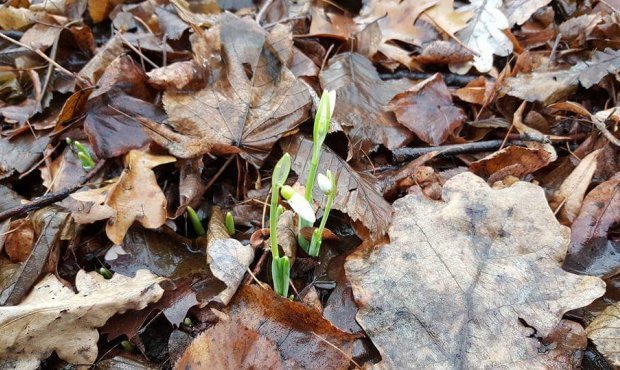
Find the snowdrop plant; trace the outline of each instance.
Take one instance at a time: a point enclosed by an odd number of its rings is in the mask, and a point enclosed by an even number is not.
[[[313,131],[313,145],[312,156],[307,180],[305,186],[305,198],[311,205],[313,201],[312,193],[317,175],[322,146],[329,130],[331,118],[334,110],[336,97],[335,91],[324,90],[315,116]],[[309,247],[309,243],[301,234],[301,228],[312,226],[309,221],[301,220],[298,224],[298,244],[308,252]]]
[[[73,145],[81,164],[84,170],[89,171],[93,169],[95,165],[95,163],[88,149],[82,145],[79,141],[74,141],[67,137],[66,141],[68,145]]]
[[[187,209],[187,214],[191,224],[195,232],[198,236],[202,236],[206,235],[206,232],[201,222],[201,221],[196,212],[192,207],[188,206]]]
[[[316,257],[319,253],[324,229],[336,195],[336,180],[331,171],[327,169],[326,175],[320,174],[318,175],[317,180],[319,187],[323,193],[327,196],[327,200],[319,227],[313,231],[312,237],[308,251],[308,255]]]

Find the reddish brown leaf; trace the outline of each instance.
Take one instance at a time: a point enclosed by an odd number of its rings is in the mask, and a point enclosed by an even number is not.
[[[320,76],[322,87],[331,91],[336,91],[337,98],[335,110],[332,119],[332,126],[334,131],[344,131],[350,142],[349,158],[353,157],[358,158],[373,151],[380,145],[393,149],[403,146],[413,139],[413,134],[398,123],[395,116],[387,107],[388,103],[397,94],[414,85],[407,79],[385,81],[381,80],[375,68],[369,60],[360,54],[350,53],[343,53],[332,58],[326,68],[321,72]]]
[[[549,153],[543,150],[526,148],[517,146],[509,146],[471,164],[469,170],[480,176],[488,179],[490,183],[500,180],[507,176],[512,176],[521,178],[549,164],[551,158]]]
[[[620,222],[620,173],[593,189],[585,198],[578,215],[572,225],[571,243],[563,266],[572,271],[590,275],[607,276],[617,274],[620,268],[620,241],[610,236],[609,232],[612,227]]]
[[[420,139],[433,146],[441,145],[452,134],[460,128],[466,116],[462,110],[454,105],[449,91],[440,74],[436,74],[431,77],[419,83],[408,90],[397,95],[390,101],[390,107],[394,112],[399,122],[414,132]]]
[[[4,242],[4,248],[11,262],[24,262],[30,254],[34,243],[35,233],[29,220],[20,219],[10,223],[10,231]]]

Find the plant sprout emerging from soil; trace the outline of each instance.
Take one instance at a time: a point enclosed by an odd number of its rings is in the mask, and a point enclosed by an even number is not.
[[[229,235],[233,235],[235,232],[235,227],[234,220],[233,216],[231,212],[227,212],[225,218],[225,226],[227,231]]]
[[[68,145],[72,146],[76,152],[82,166],[84,170],[89,171],[93,169],[95,165],[95,163],[88,149],[82,145],[79,141],[74,141],[67,137],[66,141]]]
[[[188,206],[187,211],[188,217],[193,228],[195,233],[199,236],[203,236],[207,233],[206,232],[196,212],[192,207]]]
[[[310,164],[308,177],[305,186],[305,198],[311,205],[313,202],[312,193],[317,174],[320,158],[322,146],[329,130],[331,118],[334,110],[336,97],[335,91],[324,90],[315,116],[313,131],[313,146],[311,163]],[[298,244],[308,252],[311,244],[302,236],[300,232],[302,228],[312,226],[312,223],[300,219],[298,226]]]
[[[290,276],[290,262],[287,256],[280,257],[277,240],[277,222],[280,214],[282,213],[279,206],[278,208],[280,188],[283,187],[290,171],[291,161],[289,153],[285,153],[276,165],[273,171],[272,181],[270,213],[270,244],[272,256],[272,275],[274,290],[278,295],[286,297],[288,293],[289,280]]]
[[[313,232],[308,254],[315,257],[319,254],[324,229],[336,195],[336,180],[331,171],[327,169],[326,175],[320,174],[318,175],[317,180],[319,187],[323,193],[327,196],[327,200],[319,228],[315,229]]]

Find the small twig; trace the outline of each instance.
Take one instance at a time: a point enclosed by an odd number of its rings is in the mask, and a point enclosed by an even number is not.
[[[398,148],[393,150],[393,158],[395,162],[404,162],[434,151],[439,151],[438,157],[439,156],[447,157],[462,154],[470,154],[497,150],[502,146],[503,140],[487,140],[489,141],[484,141],[469,143],[448,145],[433,147],[411,148]],[[516,140],[507,142],[511,145],[524,146],[525,142],[521,140]]]
[[[159,68],[159,66],[147,57],[140,51],[134,46],[124,37],[122,33],[118,32],[116,33],[125,44],[127,46],[131,49],[137,54],[145,61],[149,63],[153,68]]]
[[[231,155],[222,166],[218,171],[211,179],[207,184],[205,188],[205,192],[208,190],[219,177],[227,167],[235,156],[237,155]]]
[[[334,344],[330,342],[326,339],[312,331],[312,335],[313,334],[321,340],[331,346],[338,351],[344,356],[351,362],[359,369],[362,369],[362,367],[349,355],[339,348]]]
[[[554,42],[549,59],[549,61],[551,65],[555,65],[556,64],[557,48],[561,39],[562,35],[561,33],[558,33]]]
[[[242,285],[248,285],[252,282],[253,278],[254,277],[259,274],[261,270],[267,259],[268,255],[271,255],[266,250],[262,249],[262,253],[251,274],[251,275],[246,276],[246,277],[243,282]]]
[[[405,78],[415,79],[417,80],[426,79],[434,75],[434,73],[401,70],[393,73],[380,73],[380,79],[387,80]],[[460,86],[465,86],[472,81],[479,77],[477,76],[465,75],[461,75],[450,73],[440,73],[443,77],[444,80],[447,85]]]
[[[2,212],[0,212],[0,221],[3,221],[9,218],[20,217],[30,212],[40,209],[44,207],[63,200],[69,196],[72,193],[80,189],[84,184],[94,177],[105,164],[105,160],[100,160],[90,172],[83,176],[77,184],[58,192],[48,194],[37,198],[26,204],[15,207]]]

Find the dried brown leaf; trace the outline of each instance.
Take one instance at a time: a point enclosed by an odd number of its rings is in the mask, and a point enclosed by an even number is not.
[[[587,155],[564,181],[556,193],[556,196],[563,200],[563,206],[560,212],[560,219],[571,224],[577,216],[581,207],[583,199],[590,184],[598,163],[598,159],[602,149],[598,149]]]
[[[551,2],[551,0],[505,0],[501,9],[508,19],[510,27],[516,24],[521,25],[527,21],[536,11]]]
[[[620,366],[620,303],[616,303],[606,308],[601,314],[594,319],[586,329],[588,338],[592,340],[598,349],[612,365],[616,367]]]
[[[308,117],[311,99],[306,86],[299,81],[286,66],[292,55],[292,37],[289,31],[283,37],[281,28],[275,27],[269,35],[252,20],[239,18],[229,13],[222,15],[219,32],[224,66],[218,81],[199,92],[165,92],[163,102],[169,117],[169,124],[175,131],[153,122],[145,122],[153,131],[152,138],[176,156],[183,158],[193,157],[210,152],[222,154],[238,153],[255,166],[260,166],[277,140],[294,129]]]
[[[477,161],[472,163],[469,167],[470,171],[484,178],[488,178],[490,183],[500,180],[507,176],[513,176],[520,178],[532,173],[549,164],[551,158],[549,153],[540,149],[533,149],[516,146],[509,146]]]
[[[349,158],[359,158],[375,150],[379,145],[383,145],[389,149],[393,149],[405,145],[413,139],[413,134],[407,129],[399,124],[394,115],[387,107],[389,103],[395,95],[413,86],[413,83],[406,79],[382,81],[372,63],[365,57],[359,54],[351,53],[344,53],[331,58],[326,68],[321,71],[320,78],[322,87],[331,91],[336,91],[337,98],[335,110],[332,119],[332,126],[334,131],[344,131],[350,142]]]
[[[394,202],[395,213],[390,229],[390,243],[357,252],[348,258],[345,268],[360,309],[356,318],[382,354],[382,366],[406,369],[413,363],[418,367],[458,368],[511,367],[523,368],[559,366],[555,357],[540,351],[541,344],[520,321],[535,329],[538,336],[546,337],[551,333],[566,311],[587,305],[605,292],[604,282],[596,277],[572,275],[560,267],[569,241],[569,229],[559,224],[547,204],[543,190],[536,185],[520,182],[501,190],[492,189],[480,178],[468,172],[451,177],[443,186],[443,201],[433,201],[421,196],[409,195]]]
[[[154,69],[146,73],[148,77],[148,83],[156,88],[164,90],[171,89],[175,89],[180,90],[185,88],[198,87],[204,87],[208,79],[208,71],[206,71],[199,65],[193,61],[175,62],[167,66]]]
[[[467,118],[463,110],[453,104],[451,95],[441,75],[437,73],[404,92],[397,94],[391,101],[389,107],[396,115],[398,122],[412,131],[423,141],[434,146],[440,145],[446,141],[448,137],[459,129],[463,122]]]

